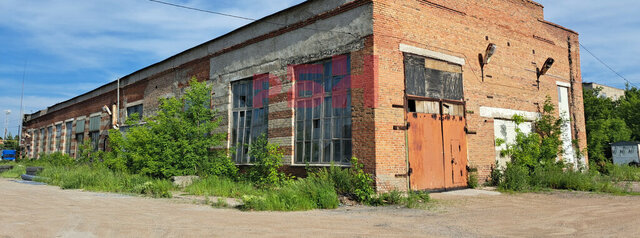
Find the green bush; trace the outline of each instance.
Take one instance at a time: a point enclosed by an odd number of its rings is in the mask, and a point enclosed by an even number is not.
[[[240,181],[236,181],[230,178],[213,176],[211,176],[193,182],[190,186],[185,187],[185,191],[193,195],[214,196],[241,198],[245,195],[258,195],[262,193],[262,191],[254,187],[254,185],[248,182]]]
[[[478,177],[477,173],[473,172],[469,172],[468,175],[468,187],[474,189],[478,187],[479,186]]]
[[[247,175],[250,180],[261,186],[271,186],[278,185],[290,179],[285,173],[279,171],[282,165],[283,153],[279,146],[275,144],[269,143],[265,135],[261,135],[249,146],[249,155],[256,160],[255,161],[254,165],[250,167]]]
[[[310,176],[314,176],[322,180],[331,181],[337,193],[340,195],[348,197],[359,202],[367,202],[375,193],[373,186],[373,180],[370,175],[363,171],[363,165],[358,162],[357,158],[353,157],[351,161],[351,168],[344,169],[333,165],[328,168],[323,168],[309,174]]]
[[[211,86],[198,82],[194,77],[190,82],[190,87],[181,98],[175,98],[161,99],[157,115],[145,118],[143,125],[136,120],[128,120],[129,128],[125,135],[118,130],[110,130],[109,139],[112,151],[104,160],[105,165],[116,171],[125,171],[160,178],[169,178],[173,176],[190,175],[211,175],[236,177],[238,170],[234,163],[227,155],[226,151],[214,149],[223,147],[226,140],[226,133],[212,133],[219,128],[220,119],[217,114],[210,106]]]
[[[61,152],[55,152],[53,153],[48,154],[42,153],[40,156],[40,160],[45,163],[48,164],[55,166],[71,166],[75,164],[76,163],[75,159]]]
[[[561,146],[562,142],[560,138],[563,120],[555,116],[553,105],[547,96],[542,115],[535,123],[535,133],[525,134],[516,128],[516,143],[507,145],[507,149],[501,152],[504,156],[508,156],[512,159],[503,170],[495,169],[491,175],[491,181],[503,190],[518,191],[528,191],[544,189],[561,189],[586,191],[620,193],[625,191],[616,187],[609,179],[602,176],[597,172],[590,171],[586,172],[581,171],[579,166],[577,171],[574,165],[567,166],[561,161],[556,161],[558,156],[563,153]],[[517,124],[522,123],[522,118],[518,116],[513,116]],[[498,144],[505,141],[497,141]],[[623,177],[625,175],[617,175]]]
[[[529,172],[528,168],[520,164],[511,163],[507,163],[507,165],[502,175],[501,182],[499,185],[499,187],[506,190],[520,191],[529,190]]]

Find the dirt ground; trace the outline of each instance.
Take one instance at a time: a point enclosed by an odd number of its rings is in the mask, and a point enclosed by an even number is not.
[[[158,199],[60,189],[52,186],[23,184],[0,178],[0,237],[257,237],[491,237],[537,237],[544,236],[631,237],[640,235],[640,197],[603,195],[597,194],[562,192],[535,194],[461,196],[454,194],[431,194],[435,201],[429,210],[420,210],[390,207],[377,208],[367,207],[344,207],[334,210],[321,210],[302,212],[245,212],[233,209],[223,209],[194,204],[177,199]]]

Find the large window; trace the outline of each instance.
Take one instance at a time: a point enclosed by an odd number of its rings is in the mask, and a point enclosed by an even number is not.
[[[99,147],[98,146],[99,142],[100,130],[100,116],[94,116],[90,118],[89,125],[89,133],[91,141],[92,149],[95,151],[97,151]]]
[[[61,140],[62,124],[58,124],[57,126],[56,124],[55,139],[55,146],[54,151],[58,151],[60,152],[62,151],[61,144],[62,146]]]
[[[350,74],[350,56],[339,56],[332,59],[312,64],[295,67],[296,86],[295,141],[295,164],[327,164],[331,163],[342,164],[348,164],[352,154],[352,136]]]
[[[72,132],[72,121],[70,121],[65,123],[65,154],[69,155],[71,151]]]
[[[232,144],[235,148],[234,160],[240,164],[245,164],[255,162],[248,154],[248,146],[259,136],[264,134],[266,137],[268,126],[268,94],[269,84],[267,76],[257,76],[252,79],[248,79],[242,80],[232,83],[233,104],[232,113],[232,137],[231,135]]]

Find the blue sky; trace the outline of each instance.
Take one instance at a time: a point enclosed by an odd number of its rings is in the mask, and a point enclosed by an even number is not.
[[[249,22],[242,20],[171,7],[144,0],[98,0],[84,1],[62,0],[0,0],[0,108],[0,122],[4,123],[4,110],[11,110],[9,129],[12,134],[16,134],[20,121],[20,94],[22,78],[25,72],[24,113],[31,113],[73,97],[230,31]],[[640,85],[640,70],[638,56],[640,52],[640,15],[640,1],[634,0],[601,1],[591,0],[540,0],[545,7],[545,19],[580,32],[580,41],[604,61],[631,81]],[[303,0],[237,0],[233,1],[211,0],[174,0],[173,2],[194,7],[255,18],[259,18],[298,3]],[[584,82],[596,82],[618,87],[624,87],[624,82],[582,50],[582,72]]]

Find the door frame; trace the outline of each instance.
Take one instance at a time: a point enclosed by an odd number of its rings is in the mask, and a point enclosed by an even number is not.
[[[410,163],[409,150],[408,146],[410,145],[409,140],[408,132],[410,125],[408,125],[409,105],[409,100],[421,101],[438,102],[439,106],[440,126],[441,126],[440,130],[441,144],[443,153],[445,149],[444,136],[442,117],[445,116],[443,106],[444,103],[454,104],[463,106],[463,116],[462,116],[465,120],[465,125],[464,130],[466,134],[467,128],[467,124],[466,103],[464,99],[460,101],[456,100],[442,99],[418,96],[412,95],[408,95],[404,89],[404,122],[406,126],[405,135],[406,157],[407,171],[408,169],[407,178],[407,184],[409,192],[414,190],[411,187],[411,174],[412,172]],[[445,186],[441,189],[429,189],[423,191],[447,191],[459,189],[463,187],[447,187],[445,183]],[[465,159],[468,165],[468,152]],[[444,160],[444,153],[441,158]],[[466,144],[464,149],[468,149]],[[405,88],[406,86],[406,79],[405,81]],[[447,170],[444,167],[443,170]]]

